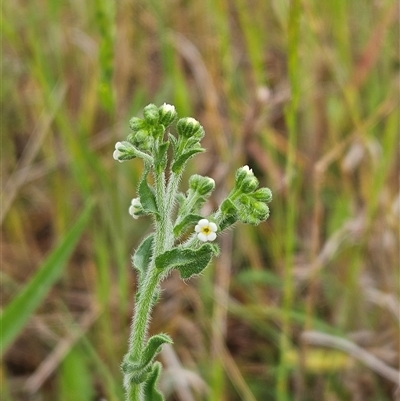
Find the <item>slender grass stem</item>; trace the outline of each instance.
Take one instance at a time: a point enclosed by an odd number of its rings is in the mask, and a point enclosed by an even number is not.
[[[280,338],[280,349],[281,355],[277,379],[277,401],[285,401],[289,400],[288,379],[288,370],[286,357],[290,349],[291,313],[293,297],[293,265],[295,241],[295,231],[297,216],[297,187],[298,183],[295,176],[295,160],[297,129],[297,109],[299,97],[298,47],[299,35],[300,11],[300,0],[293,0],[290,6],[288,24],[288,69],[291,88],[291,99],[286,110],[286,121],[289,133],[288,153],[286,167],[287,185],[291,187],[288,191],[285,242],[284,286],[283,291],[283,313],[282,330]]]

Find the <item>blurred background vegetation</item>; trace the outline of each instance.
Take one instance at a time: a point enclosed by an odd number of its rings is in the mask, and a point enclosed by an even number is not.
[[[218,187],[204,213],[210,212],[231,188],[236,168],[247,163],[274,195],[270,219],[256,228],[241,225],[218,239],[223,251],[202,276],[183,284],[175,274],[165,281],[162,298],[154,313],[151,332],[168,331],[174,339],[174,348],[165,347],[160,357],[164,366],[161,386],[168,400],[256,401],[274,400],[385,401],[399,398],[399,230],[400,208],[399,177],[399,2],[392,0],[228,0],[44,1],[3,1],[2,33],[1,210],[1,277],[2,327],[1,400],[117,401],[123,399],[119,364],[126,349],[135,291],[135,279],[129,257],[151,225],[148,219],[132,220],[127,211],[141,172],[141,161],[118,164],[111,158],[115,143],[129,134],[128,121],[148,104],[174,103],[180,116],[194,116],[205,127],[207,152],[191,162],[188,170],[215,178]]]

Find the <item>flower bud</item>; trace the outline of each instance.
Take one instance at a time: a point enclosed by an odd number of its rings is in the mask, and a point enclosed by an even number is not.
[[[178,134],[186,138],[191,138],[193,137],[199,140],[204,136],[204,130],[203,128],[198,121],[191,117],[186,117],[178,120],[177,127]]]
[[[237,170],[235,177],[236,182],[235,184],[236,188],[240,189],[243,193],[250,193],[254,191],[258,186],[259,184],[258,180],[254,175],[252,169],[251,169],[246,165]]]
[[[151,125],[155,125],[158,123],[159,117],[159,111],[157,107],[153,104],[150,104],[144,108],[143,113],[145,119],[147,123]]]
[[[139,198],[134,198],[133,200],[132,198],[131,204],[128,211],[129,211],[129,214],[135,219],[137,219],[142,213],[143,215],[143,208]]]
[[[252,206],[253,206],[254,214],[259,220],[263,221],[267,219],[269,215],[269,207],[265,204],[267,203],[259,202],[254,202]]]
[[[260,202],[269,203],[272,199],[272,193],[270,189],[265,187],[259,189],[252,194],[253,199],[254,199]]]
[[[147,130],[143,129],[142,129],[138,131],[135,136],[135,140],[139,143],[141,143],[145,142],[148,138],[149,136],[149,132]]]
[[[214,189],[215,187],[215,182],[212,178],[208,177],[204,177],[200,175],[195,174],[190,177],[189,182],[189,187],[200,195],[205,196],[209,195]]]
[[[249,176],[254,176],[252,169],[248,169],[250,168],[246,165],[244,166],[239,168],[236,172],[235,177],[236,184],[239,188],[244,179]]]
[[[159,106],[159,122],[166,127],[167,127],[173,123],[177,117],[177,113],[174,106],[169,104],[164,103],[160,108]]]
[[[240,189],[241,187],[242,192],[247,194],[252,192],[258,187],[259,183],[258,179],[253,175],[251,177],[250,175],[246,177],[245,178],[242,183]]]
[[[144,123],[143,119],[136,117],[132,117],[129,122],[129,126],[131,130],[136,131],[137,131],[144,127],[145,123]]]
[[[132,144],[126,141],[122,141],[124,142],[117,142],[115,146],[115,150],[113,153],[113,158],[118,161],[121,162],[132,159],[136,157],[135,154],[134,149]]]

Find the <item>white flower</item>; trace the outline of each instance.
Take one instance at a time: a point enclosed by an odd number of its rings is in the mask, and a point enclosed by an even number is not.
[[[129,208],[129,214],[135,219],[139,219],[137,218],[141,215],[139,214],[142,210],[142,206],[139,198],[134,198],[133,200],[132,198],[131,204]]]
[[[172,112],[170,113],[175,113],[175,107],[172,105],[164,103],[161,107],[161,112],[165,113]]]
[[[118,161],[122,163],[123,160],[120,160],[119,158],[122,154],[118,148],[122,146],[123,146],[121,142],[117,142],[115,146],[115,151],[113,153],[113,158]]]
[[[199,234],[197,236],[199,240],[203,241],[204,242],[210,241],[214,241],[216,237],[217,225],[214,223],[206,219],[201,219],[195,227],[195,231]]]
[[[249,175],[254,175],[252,169],[250,169],[248,165],[246,165],[241,168],[245,171],[247,171],[245,172]]]

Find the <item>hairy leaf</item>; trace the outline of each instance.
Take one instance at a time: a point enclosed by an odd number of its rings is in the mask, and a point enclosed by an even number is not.
[[[171,168],[174,173],[180,173],[182,170],[186,162],[192,157],[198,153],[201,153],[205,151],[205,149],[200,147],[198,148],[193,148],[187,151],[178,157],[173,163]]]
[[[159,376],[161,372],[161,365],[159,362],[155,362],[152,367],[152,369],[146,380],[144,384],[144,400],[147,401],[164,401],[164,397],[163,396],[156,388],[157,383]]]
[[[147,174],[148,173],[144,172],[141,182],[140,182],[138,190],[140,198],[140,201],[145,212],[158,215],[158,210],[156,201],[155,196],[153,191],[150,187],[147,182]]]
[[[145,238],[139,246],[135,252],[132,259],[134,267],[138,270],[141,276],[145,273],[150,263],[153,251],[154,235],[155,234],[151,234]]]
[[[178,247],[165,252],[157,257],[155,261],[157,269],[167,270],[175,268],[180,271],[181,278],[185,279],[189,278],[193,275],[199,274],[203,270],[206,268],[212,257],[214,255],[218,254],[218,246],[207,243],[196,249],[186,249]]]
[[[184,233],[187,228],[191,225],[197,224],[198,221],[203,218],[202,216],[195,214],[190,214],[186,216],[181,220],[178,220],[173,229],[173,230],[175,237],[178,237]]]
[[[173,343],[171,337],[164,333],[160,333],[151,337],[148,341],[144,350],[143,351],[140,363],[140,366],[145,367],[149,365],[153,360],[157,354],[161,351],[161,346],[166,343],[171,344]]]

